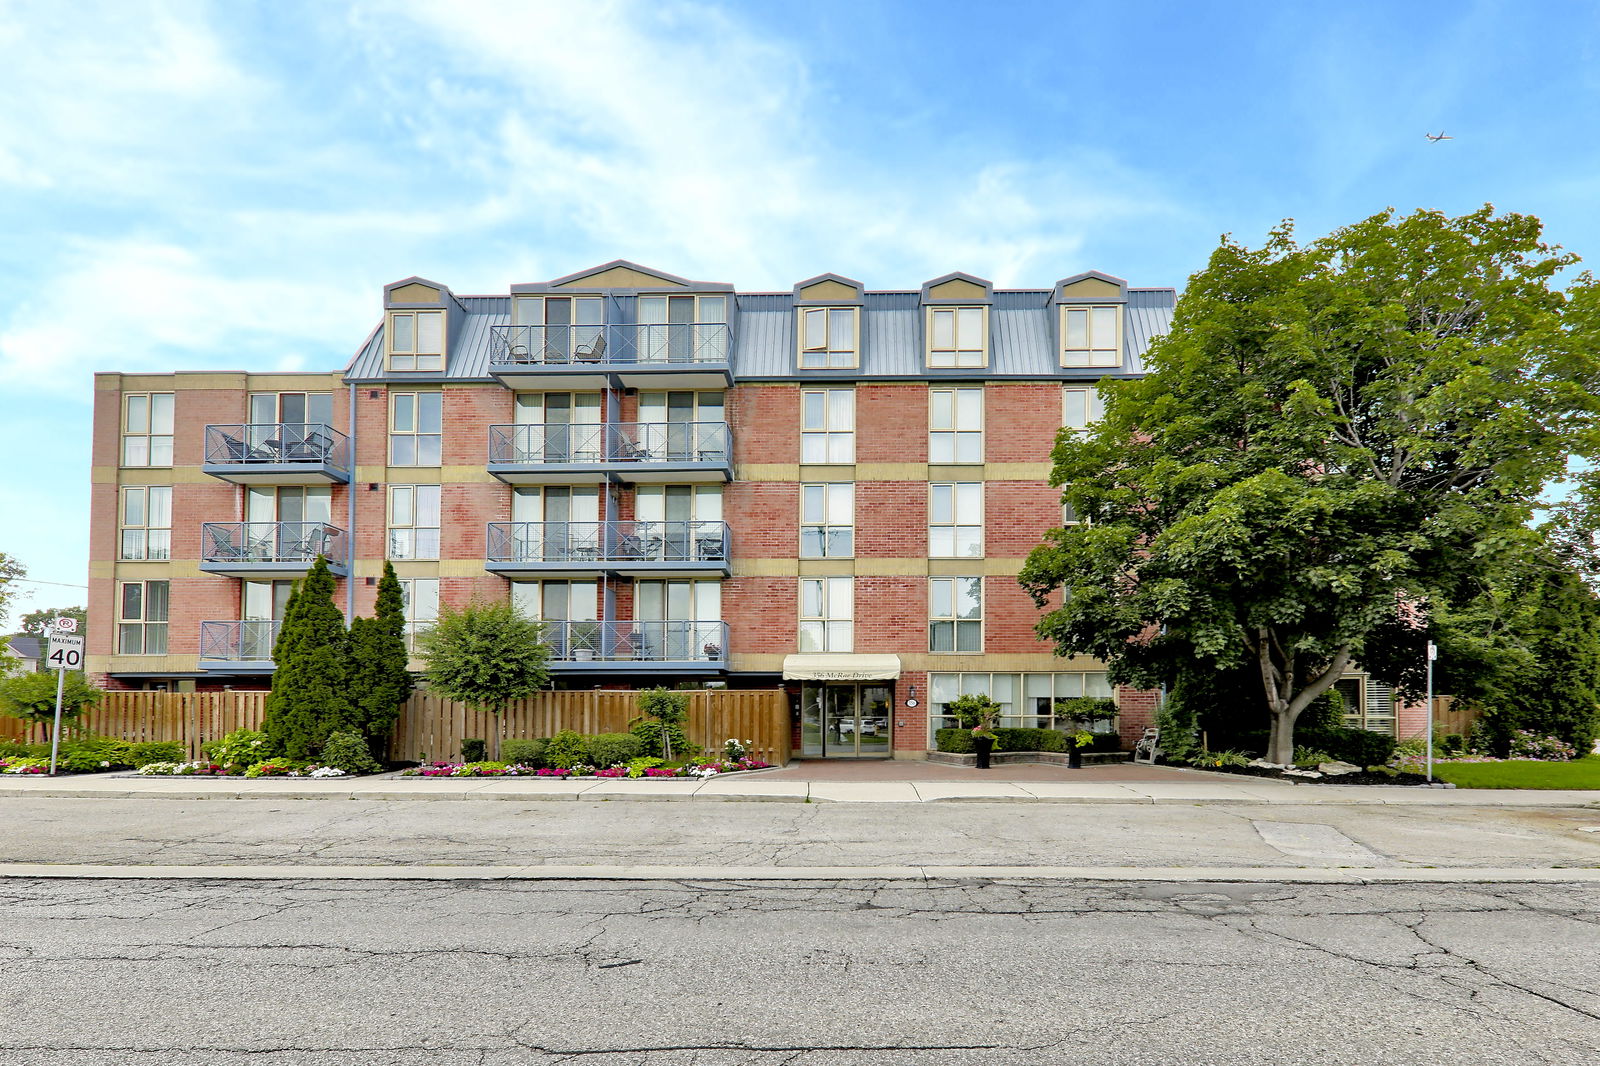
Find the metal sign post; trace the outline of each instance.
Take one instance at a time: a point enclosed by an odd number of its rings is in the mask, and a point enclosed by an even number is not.
[[[49,635],[47,661],[56,667],[58,674],[51,747],[50,776],[56,775],[59,749],[65,674],[69,668],[77,669],[82,667],[85,642],[84,636],[74,635],[77,621],[70,617],[58,617]]]
[[[1434,717],[1433,698],[1433,668],[1437,653],[1437,646],[1429,640],[1426,647],[1426,672],[1427,676],[1426,689],[1427,693],[1426,700],[1427,725],[1426,732],[1426,761],[1427,779],[1431,785],[1433,779],[1433,721]]]

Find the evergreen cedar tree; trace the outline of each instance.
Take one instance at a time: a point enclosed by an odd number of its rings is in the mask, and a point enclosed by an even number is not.
[[[293,760],[309,760],[318,754],[331,732],[359,729],[356,707],[351,697],[350,640],[342,614],[332,601],[335,584],[325,558],[319,556],[303,581],[298,584],[288,603],[273,654],[275,668],[263,725],[274,752]]]
[[[1177,303],[1171,332],[1151,344],[1145,378],[1104,382],[1104,418],[1086,431],[1063,430],[1054,449],[1052,481],[1084,523],[1051,531],[1031,554],[1019,579],[1042,609],[1063,594],[1036,627],[1062,654],[1087,653],[1105,660],[1115,681],[1140,687],[1183,685],[1185,677],[1246,669],[1262,698],[1271,761],[1291,762],[1295,720],[1353,664],[1403,683],[1380,647],[1398,626],[1424,638],[1433,619],[1473,602],[1507,553],[1519,550],[1547,484],[1565,474],[1569,458],[1600,453],[1596,327],[1600,322],[1600,291],[1587,273],[1556,289],[1555,275],[1577,260],[1542,243],[1539,220],[1486,208],[1458,218],[1423,210],[1402,219],[1387,211],[1307,244],[1297,243],[1287,222],[1255,250],[1225,239]]]
[[[381,760],[386,756],[387,742],[401,708],[413,686],[413,679],[407,667],[409,657],[405,642],[403,593],[392,564],[386,561],[378,586],[374,618],[357,617],[351,621],[349,635],[351,658],[351,690],[360,726],[375,757]]]

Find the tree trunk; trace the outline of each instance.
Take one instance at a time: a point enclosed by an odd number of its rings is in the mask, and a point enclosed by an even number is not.
[[[1293,655],[1288,655],[1282,662],[1275,658],[1275,648],[1281,650],[1282,645],[1264,628],[1259,631],[1256,647],[1269,712],[1272,716],[1266,758],[1270,762],[1286,765],[1293,763],[1295,722],[1303,710],[1334,685],[1350,661],[1350,645],[1341,645],[1323,670],[1298,691],[1293,690],[1297,675]]]

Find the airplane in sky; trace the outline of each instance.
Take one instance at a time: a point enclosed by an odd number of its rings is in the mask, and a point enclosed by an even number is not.
[[[1426,138],[1432,142],[1438,142],[1447,139],[1456,139],[1452,136],[1448,136],[1442,129],[1439,134],[1425,133]]]

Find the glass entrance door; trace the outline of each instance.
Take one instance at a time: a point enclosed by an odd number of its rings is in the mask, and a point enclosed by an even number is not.
[[[802,685],[802,755],[818,757],[887,757],[890,753],[890,693],[888,685],[878,683],[848,684],[808,682]]]

